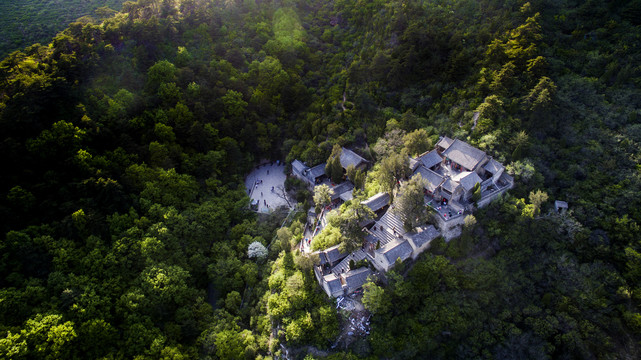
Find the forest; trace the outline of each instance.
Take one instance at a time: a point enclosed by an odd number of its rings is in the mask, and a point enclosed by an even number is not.
[[[65,0],[64,2],[52,0],[22,0],[20,1],[4,1],[0,3],[0,58],[4,58],[10,53],[35,43],[48,44],[55,35],[66,28],[73,21],[85,22],[95,22],[113,15],[115,10],[119,10],[124,0]]]
[[[0,63],[0,152],[4,161],[0,185],[0,359],[405,359],[426,358],[577,359],[641,358],[641,1],[553,0],[333,0],[140,0],[123,2],[118,13],[105,10],[71,24],[50,39],[36,29],[0,26],[10,40],[31,32],[26,43],[1,44],[6,56]],[[401,158],[433,147],[440,134],[466,141],[504,163],[517,184],[507,195],[474,213],[475,221],[467,221],[460,237],[447,242],[439,240],[413,263],[394,266],[385,283],[370,281],[364,287],[363,303],[371,316],[371,334],[345,347],[335,342],[345,318],[317,284],[312,269],[315,259],[296,252],[313,194],[291,182],[299,211],[258,214],[251,211],[243,177],[261,161],[304,161],[311,166],[330,160],[335,146],[348,146],[374,164],[366,176],[358,174],[362,197],[393,188]],[[554,211],[554,200],[568,201],[569,212],[561,216]],[[83,1],[88,4],[118,8],[120,1]],[[46,24],[52,13],[38,14]],[[49,1],[32,2],[34,9]]]

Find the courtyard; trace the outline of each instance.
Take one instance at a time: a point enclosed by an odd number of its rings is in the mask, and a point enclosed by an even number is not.
[[[287,175],[284,173],[285,167],[282,162],[268,162],[260,165],[253,169],[251,173],[245,178],[245,186],[251,199],[254,210],[263,213],[267,213],[275,209],[280,206],[285,206],[289,208],[295,203],[290,198],[289,202],[285,199],[284,184]]]

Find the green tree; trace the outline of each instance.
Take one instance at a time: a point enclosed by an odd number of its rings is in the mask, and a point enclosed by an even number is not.
[[[373,148],[379,159],[385,159],[385,158],[401,152],[401,151],[405,145],[405,140],[406,132],[402,130],[397,128],[398,124],[393,118],[392,120],[388,121],[388,130],[383,137],[379,138]]]
[[[512,159],[515,161],[521,159],[523,152],[527,151],[529,143],[529,137],[526,132],[522,130],[515,135],[512,141],[514,148],[512,155]]]
[[[161,60],[150,67],[147,72],[147,84],[146,82],[147,89],[150,93],[155,94],[158,90],[161,84],[174,82],[176,79],[176,74],[177,70],[174,64],[166,60]]]
[[[335,144],[332,150],[331,154],[327,160],[325,171],[326,175],[331,178],[332,182],[337,184],[342,182],[343,170],[342,166],[340,162],[340,158],[342,151],[341,145]]]
[[[313,238],[311,245],[312,250],[322,250],[335,245],[340,244],[343,240],[343,236],[340,227],[336,227],[330,224],[328,224],[318,235]]]
[[[384,191],[388,192],[391,195],[393,191],[400,181],[409,175],[410,175],[409,159],[405,153],[393,154],[387,157],[382,160],[378,174],[378,180]]]
[[[535,87],[531,89],[527,96],[523,100],[526,109],[536,112],[547,109],[553,101],[557,90],[557,87],[551,79],[547,77],[541,77]]]
[[[362,224],[372,219],[374,215],[370,208],[364,205],[359,201],[351,201],[341,206],[339,216],[335,217],[335,221],[340,229],[343,236],[339,250],[345,253],[349,253],[361,247],[364,239],[364,233],[362,230]]]
[[[221,99],[223,102],[225,113],[227,116],[233,119],[239,118],[243,115],[248,104],[243,99],[242,94],[236,91],[232,90],[228,90],[225,94]]]
[[[382,314],[386,313],[389,309],[390,305],[389,301],[390,299],[383,288],[377,285],[373,281],[369,280],[363,286],[363,296],[362,301],[365,308],[373,314]]]
[[[36,139],[32,139],[27,142],[27,149],[33,153],[44,158],[61,158],[70,157],[76,154],[82,141],[86,138],[86,132],[72,123],[61,120],[52,124],[51,129],[42,131]]]
[[[24,189],[18,185],[10,189],[7,195],[7,199],[11,205],[18,209],[22,211],[27,211],[31,209],[35,203],[36,198],[32,193]]]
[[[536,215],[540,214],[542,204],[546,202],[548,199],[548,195],[547,193],[540,190],[536,190],[538,191],[532,191],[529,195],[529,199],[530,203],[534,206],[534,214]]]
[[[327,184],[322,184],[315,187],[314,189],[313,202],[314,200],[316,214],[320,214],[321,209],[331,203],[331,197],[334,192]]]
[[[418,129],[414,131],[406,134],[403,138],[404,148],[409,155],[414,157],[427,151],[433,147],[432,142],[426,130],[424,129]]]
[[[481,198],[482,196],[480,183],[477,182],[474,186],[472,190],[472,202],[473,200],[475,204],[478,204],[478,202]]]
[[[424,203],[424,189],[426,186],[426,180],[424,180],[420,174],[416,174],[402,186],[399,196],[395,199],[395,210],[403,220],[405,229],[409,231],[427,220],[427,208]]]

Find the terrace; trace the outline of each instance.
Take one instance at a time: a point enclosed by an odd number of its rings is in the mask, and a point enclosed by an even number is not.
[[[469,203],[462,204],[458,202],[452,201],[446,204],[442,204],[442,202],[436,200],[430,196],[425,196],[424,199],[425,205],[433,209],[435,213],[439,215],[443,220],[448,221],[459,217],[464,215],[464,210],[466,205],[469,205]]]

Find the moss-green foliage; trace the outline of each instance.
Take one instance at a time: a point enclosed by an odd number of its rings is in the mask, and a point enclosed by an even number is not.
[[[285,8],[272,3],[145,0],[123,4],[123,12],[98,23],[73,23],[46,46],[32,46],[11,54],[0,63],[0,130],[3,167],[0,178],[0,351],[5,358],[170,358],[255,358],[279,351],[280,344],[330,346],[338,330],[335,310],[314,281],[312,262],[291,254],[287,248],[302,237],[299,224],[275,235],[284,218],[276,215],[257,219],[246,211],[248,199],[241,180],[257,159],[301,159],[311,166],[324,162],[336,147],[349,146],[374,163],[364,181],[354,170],[347,175],[369,196],[381,191],[395,192],[409,174],[407,157],[432,147],[438,134],[464,139],[504,164],[517,183],[505,199],[475,213],[478,222],[450,244],[434,244],[434,256],[403,265],[375,297],[387,306],[374,316],[369,346],[359,346],[359,354],[380,357],[500,358],[511,357],[589,358],[638,357],[641,204],[639,95],[638,1],[522,4],[471,0],[437,1],[381,1],[289,2]],[[52,24],[75,16],[77,2],[55,2],[57,13],[39,12],[54,2],[21,1],[25,10]],[[350,248],[360,247],[360,210],[338,225],[338,238]],[[257,241],[270,248],[267,260],[248,259],[247,246]],[[571,214],[561,217],[547,213],[555,199],[569,201]],[[9,42],[25,35],[6,24]],[[13,4],[2,6],[2,16],[14,16]],[[10,23],[25,24],[23,17]]]

